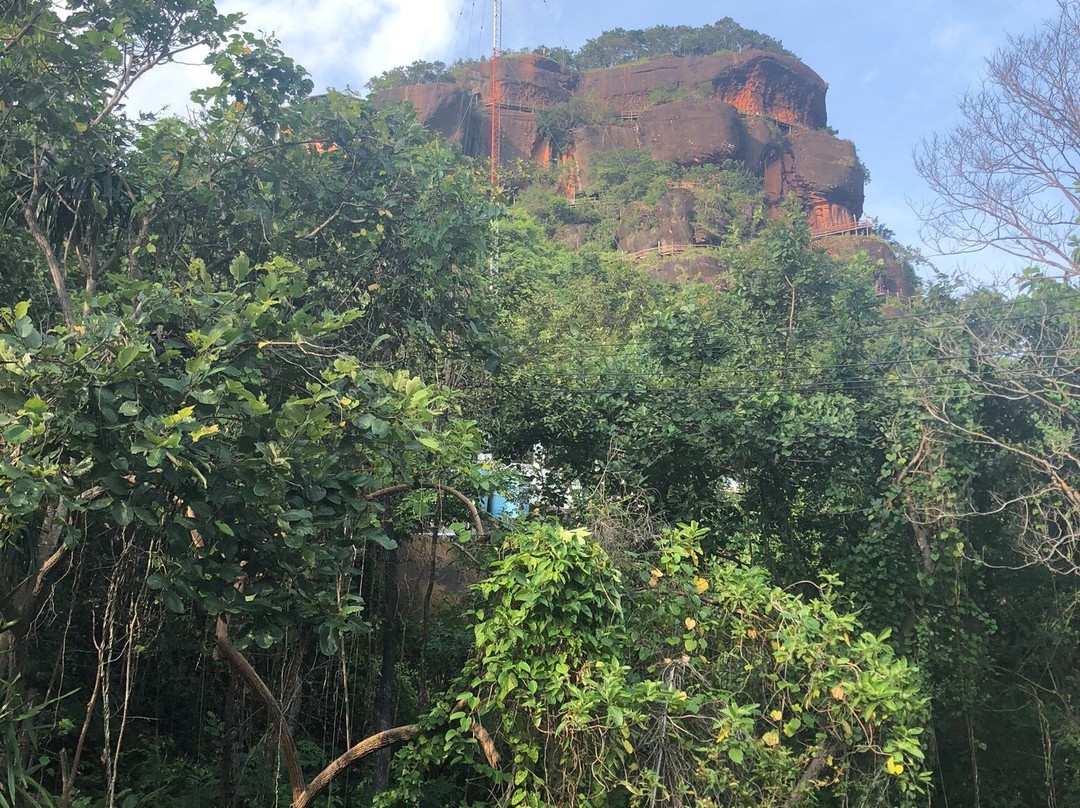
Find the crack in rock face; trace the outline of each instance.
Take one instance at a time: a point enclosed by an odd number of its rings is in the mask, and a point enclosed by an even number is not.
[[[645,62],[577,73],[537,53],[500,59],[501,161],[508,166],[521,159],[546,165],[563,164],[569,197],[589,193],[591,163],[596,154],[611,149],[647,148],[653,159],[673,162],[683,167],[739,161],[762,180],[767,204],[776,205],[792,192],[805,203],[811,228],[817,233],[856,223],[862,213],[865,173],[852,143],[826,132],[826,83],[814,71],[796,59],[759,50],[686,57],[669,54]],[[452,82],[401,87],[375,93],[375,103],[406,102],[416,107],[420,121],[467,155],[483,158],[490,150],[491,83],[490,65],[477,63]],[[634,222],[625,222],[617,240],[630,252],[656,246],[657,240],[696,242],[693,205],[674,192],[665,198],[668,205],[649,214],[652,225],[633,234]],[[595,113],[596,121],[573,129],[557,142],[545,139],[539,121],[544,109],[567,103]]]

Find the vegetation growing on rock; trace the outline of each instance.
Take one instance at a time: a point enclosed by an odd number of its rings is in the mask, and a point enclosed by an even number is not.
[[[845,187],[843,178],[783,174],[792,123],[742,112],[738,125],[756,162],[663,159],[636,135],[583,161],[595,199],[566,196],[570,167],[526,163],[493,203],[484,167],[446,148],[408,109],[332,93],[316,99],[302,67],[201,0],[77,2],[63,15],[46,0],[28,0],[0,15],[0,210],[0,794],[0,806],[469,805],[622,806],[1069,805],[1080,799],[1077,658],[1077,370],[1080,363],[1075,281],[1034,267],[1007,293],[938,281],[883,297],[881,239],[848,236],[828,254],[811,232],[813,201]],[[191,120],[134,118],[122,103],[136,76],[202,43],[217,77]],[[520,93],[550,100],[546,136],[623,136],[608,107],[578,105],[563,74],[533,58],[537,82]],[[785,114],[824,114],[811,72],[773,53],[700,61],[794,79]],[[527,489],[528,518],[501,521],[483,513],[485,497]],[[747,47],[767,45],[724,21],[701,35],[710,48],[726,30]],[[693,31],[655,29],[647,41],[692,48]],[[630,249],[653,240],[689,249],[676,257]],[[440,65],[412,65],[399,78],[440,76]],[[753,106],[733,78],[719,94]],[[697,98],[654,99],[671,115]]]

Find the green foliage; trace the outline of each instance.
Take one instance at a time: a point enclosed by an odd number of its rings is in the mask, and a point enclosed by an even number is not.
[[[209,651],[208,628],[219,616],[273,692],[301,694],[290,710],[305,767],[321,767],[396,704],[400,722],[420,715],[430,734],[407,757],[395,799],[430,804],[628,805],[662,801],[672,804],[904,804],[924,785],[918,727],[932,719],[933,802],[989,808],[1077,802],[1077,626],[1075,286],[1033,270],[1008,292],[936,284],[883,313],[867,256],[837,262],[813,248],[802,209],[790,202],[766,217],[758,179],[732,164],[681,169],[635,149],[598,154],[586,168],[598,197],[569,205],[558,167],[519,179],[514,210],[499,214],[479,172],[440,146],[409,112],[332,92],[312,100],[310,77],[271,40],[238,31],[239,18],[197,0],[80,2],[63,9],[35,0],[11,5],[0,20],[0,267],[0,590],[2,802],[48,804],[89,714],[74,804],[264,804],[281,796],[274,748],[252,699]],[[592,490],[632,499],[642,519],[707,520],[717,531],[626,532],[610,556],[583,533],[537,524],[483,546],[468,542],[465,505],[422,488],[372,500],[373,490],[432,481],[462,489],[466,500],[507,484],[474,464],[480,450],[541,464],[545,503],[593,514]],[[575,55],[558,48],[546,55],[588,69],[663,54],[782,47],[725,19],[712,26],[606,32]],[[392,547],[413,542],[433,535],[436,563],[456,545],[470,564],[497,557],[466,621],[457,599],[393,608]],[[693,204],[693,238],[721,274],[714,285],[663,285],[609,247],[631,236],[659,238],[667,204]],[[123,103],[136,77],[201,45],[216,76],[191,120],[127,115]],[[541,114],[542,136],[564,148],[580,126],[608,122],[607,112],[576,101]],[[375,87],[446,79],[464,67],[418,62],[372,80]],[[361,769],[326,797],[328,804],[370,804]],[[501,261],[491,277],[486,252],[496,214]],[[401,549],[408,584],[433,569]],[[496,765],[479,746],[482,726],[502,758]],[[577,253],[547,237],[585,240]],[[918,659],[926,696],[904,655]],[[79,696],[40,708],[70,688]]]
[[[365,87],[371,91],[376,92],[402,86],[442,82],[452,80],[452,73],[442,61],[429,61],[418,59],[410,64],[390,69],[368,80]]]
[[[558,152],[566,152],[573,144],[573,134],[575,130],[587,125],[608,122],[613,118],[611,111],[600,107],[594,102],[585,98],[575,97],[569,101],[545,106],[537,112],[537,130],[538,136],[551,143]]]
[[[646,205],[654,204],[680,175],[679,169],[674,163],[653,160],[648,149],[612,149],[599,152],[590,162],[592,177],[591,187],[603,198],[622,206],[634,201],[639,201]]]
[[[612,805],[612,796],[621,793],[630,805],[645,805],[658,797],[673,804],[782,805],[796,791],[824,788],[853,797],[907,804],[925,787],[919,724],[923,711],[918,676],[909,664],[896,658],[882,636],[860,634],[854,617],[837,612],[832,582],[825,583],[809,601],[770,586],[763,571],[706,559],[699,544],[704,532],[692,524],[668,533],[654,551],[634,562],[626,579],[588,534],[541,525],[509,539],[489,578],[476,587],[482,603],[475,615],[475,651],[463,675],[456,708],[439,707],[424,720],[430,728],[451,725],[402,755],[405,785],[383,804],[416,804],[428,765],[464,766],[488,777],[492,805]],[[476,726],[495,736],[507,752],[501,765],[478,753]],[[814,782],[797,786],[808,769]]]
[[[537,46],[532,49],[532,53],[554,60],[565,70],[571,70],[576,69],[576,52],[566,47],[560,46]]]
[[[701,95],[688,87],[675,84],[665,84],[651,91],[649,95],[649,105],[656,106],[674,101],[689,98],[698,97]]]
[[[5,443],[0,495],[6,514],[1,543],[6,552],[28,545],[46,510],[63,501],[70,512],[66,544],[121,540],[139,545],[151,572],[145,582],[166,611],[182,612],[193,603],[210,615],[234,614],[244,620],[247,641],[266,649],[282,639],[291,625],[309,625],[325,654],[333,654],[343,637],[365,627],[359,597],[334,595],[332,582],[349,567],[357,540],[390,543],[379,523],[380,510],[364,494],[397,481],[410,481],[445,462],[461,466],[458,447],[471,446],[467,426],[455,423],[444,393],[404,374],[368,369],[336,344],[346,326],[363,314],[353,309],[337,315],[302,301],[303,271],[281,259],[254,268],[244,255],[230,265],[233,282],[218,285],[195,263],[187,280],[170,284],[139,282],[98,300],[77,333],[44,335],[31,324],[25,304],[3,312],[0,380],[7,408],[2,418]]]
[[[29,703],[20,688],[18,677],[11,680],[0,679],[0,808],[20,808],[32,805],[41,808],[51,808],[55,803],[53,796],[41,783],[42,773],[49,762],[48,756],[27,763],[27,749],[35,746],[37,730],[42,721],[39,717],[51,705]]]
[[[735,51],[747,49],[763,50],[793,57],[791,52],[784,49],[780,42],[768,36],[739,25],[727,16],[713,24],[699,27],[661,25],[641,30],[613,29],[587,41],[576,54],[575,63],[578,68],[584,70],[604,68],[670,53],[681,55],[708,55],[720,51]]]

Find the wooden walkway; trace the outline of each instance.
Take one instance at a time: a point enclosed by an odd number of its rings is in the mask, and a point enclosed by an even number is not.
[[[530,106],[520,105],[504,102],[499,102],[498,107],[500,110],[507,111],[512,111],[530,113],[535,113],[536,109]],[[487,99],[482,102],[481,106],[484,108],[491,108],[492,104],[491,100]]]
[[[676,245],[660,245],[635,252],[626,254],[630,257],[637,259],[653,254],[658,254],[661,256],[668,256],[683,252],[694,248],[708,250],[716,248],[711,245],[699,244],[680,244]]]
[[[819,230],[812,230],[811,239],[817,239],[831,236],[850,235],[871,235],[877,230],[877,221],[873,218],[866,218],[855,222],[843,224]]]

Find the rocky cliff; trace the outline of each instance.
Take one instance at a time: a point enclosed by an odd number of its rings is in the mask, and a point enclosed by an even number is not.
[[[826,82],[799,60],[761,50],[698,56],[667,55],[643,62],[578,73],[535,53],[499,60],[498,93],[502,135],[500,143],[501,163],[510,166],[521,160],[565,164],[566,192],[571,199],[590,192],[592,161],[596,154],[611,149],[647,149],[651,157],[685,167],[739,161],[762,180],[767,205],[776,205],[792,192],[805,204],[812,231],[828,246],[828,233],[852,231],[863,214],[865,172],[850,141],[837,138],[827,127]],[[489,64],[479,64],[459,75],[456,82],[402,87],[377,93],[376,103],[405,101],[416,107],[420,120],[467,154],[483,158],[490,150],[492,91]],[[657,244],[694,243],[693,203],[678,194],[668,199],[662,219],[668,235],[635,232],[633,222],[626,222],[618,242],[630,252]],[[889,266],[886,273],[896,277],[897,267]]]

